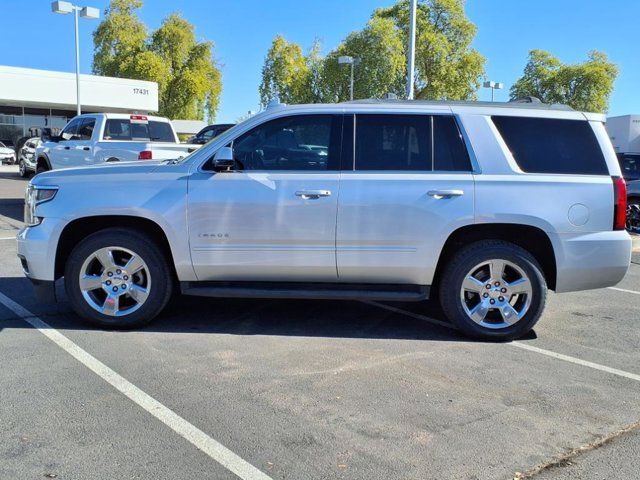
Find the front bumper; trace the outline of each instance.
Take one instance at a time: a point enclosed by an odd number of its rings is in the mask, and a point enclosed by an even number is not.
[[[63,227],[63,222],[58,219],[50,218],[44,218],[40,225],[33,227],[25,227],[17,234],[17,253],[23,266],[24,273],[32,282],[36,291],[36,296],[43,301],[55,301],[55,293],[52,288],[55,281],[55,262],[58,240]]]
[[[552,239],[556,256],[557,277],[556,284],[556,292],[566,292],[602,288],[615,285],[621,281],[626,274],[631,262],[632,240],[627,231],[607,231],[603,232],[578,234],[556,234]]]

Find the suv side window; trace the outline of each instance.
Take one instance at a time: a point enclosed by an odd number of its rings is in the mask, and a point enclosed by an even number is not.
[[[95,118],[84,118],[78,130],[77,134],[80,140],[91,140],[95,126],[96,121]]]
[[[356,119],[355,156],[355,170],[402,170],[406,171],[425,170],[432,170],[431,132],[430,117],[426,115],[366,114],[357,114]]]
[[[338,140],[340,135],[341,117],[334,115],[299,115],[275,119],[260,125],[242,135],[233,141],[234,156],[239,170],[336,170],[339,162]]]
[[[76,136],[82,119],[80,118],[75,118],[68,124],[65,127],[61,133],[60,137],[61,136],[63,140],[69,140]]]
[[[356,121],[355,170],[408,171],[472,171],[471,162],[462,136],[455,119],[452,115],[433,115],[357,114]],[[346,142],[350,142],[350,138],[345,138]],[[345,137],[349,135],[348,130]]]
[[[590,124],[585,120],[575,120],[506,116],[493,116],[492,120],[508,147],[521,170],[530,173],[608,175],[608,169],[603,154]]]
[[[470,160],[463,137],[453,116],[443,115],[435,115],[433,118],[434,171],[471,171],[472,169]]]

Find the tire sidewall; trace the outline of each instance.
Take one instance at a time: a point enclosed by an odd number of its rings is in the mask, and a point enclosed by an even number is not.
[[[506,244],[490,246],[485,248],[477,247],[462,251],[445,274],[446,278],[441,287],[441,302],[447,316],[460,330],[469,335],[478,338],[501,341],[506,341],[518,338],[530,331],[540,317],[545,306],[547,289],[546,282],[540,267],[534,258],[527,252],[518,246]],[[523,270],[531,282],[532,288],[532,297],[529,309],[523,318],[513,325],[505,328],[493,329],[481,326],[469,318],[464,309],[460,297],[460,292],[463,280],[473,267],[483,262],[492,259],[499,259],[506,260],[515,264]]]
[[[102,327],[121,328],[130,328],[143,325],[152,320],[164,307],[171,296],[172,288],[172,276],[166,260],[159,246],[150,237],[131,230],[109,229],[94,233],[79,243],[73,250],[69,256],[65,268],[65,287],[68,299],[76,312],[85,319]],[[103,247],[122,247],[134,252],[142,258],[148,267],[151,280],[151,285],[148,298],[140,308],[128,315],[120,317],[116,317],[105,315],[93,309],[86,301],[79,286],[79,277],[82,266],[87,257]]]
[[[19,173],[22,178],[26,177],[27,175],[27,171],[26,166],[23,160],[20,160],[19,165]]]

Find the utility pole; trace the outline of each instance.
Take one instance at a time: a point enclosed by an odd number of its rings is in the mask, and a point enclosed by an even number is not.
[[[416,26],[416,22],[417,0],[410,0],[410,25],[408,49],[408,66],[406,90],[408,100],[414,99],[414,85],[415,63],[415,48]]]

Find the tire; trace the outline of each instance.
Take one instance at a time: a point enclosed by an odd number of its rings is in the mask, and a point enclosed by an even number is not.
[[[108,162],[117,162],[121,161],[117,158],[115,157],[111,157],[109,158],[104,162],[110,163]]]
[[[36,174],[39,174],[50,170],[47,165],[45,160],[42,161],[38,161],[36,164]]]
[[[471,337],[487,340],[500,341],[507,341],[520,338],[531,330],[540,317],[545,307],[547,291],[547,284],[541,268],[535,258],[527,251],[509,242],[496,240],[485,240],[468,245],[454,255],[444,269],[439,288],[440,305],[448,319],[462,332]],[[501,274],[491,274],[492,270],[496,273],[500,267],[500,261],[506,265]]]
[[[640,233],[640,197],[629,197],[628,200],[626,227],[628,231],[636,234]]]
[[[19,165],[19,175],[23,178],[29,177],[28,176],[29,174],[25,164],[23,160],[20,160]]]
[[[96,232],[78,243],[71,253],[66,263],[64,275],[66,293],[73,309],[83,318],[94,324],[104,327],[119,328],[133,328],[147,324],[162,311],[171,297],[173,288],[173,275],[167,260],[160,247],[153,239],[145,234],[132,229],[120,228],[111,228]],[[135,264],[128,269],[127,262],[131,253],[136,256]],[[113,262],[105,261],[105,252],[110,252]],[[81,273],[90,281],[79,282]],[[137,268],[141,262],[143,267]]]

